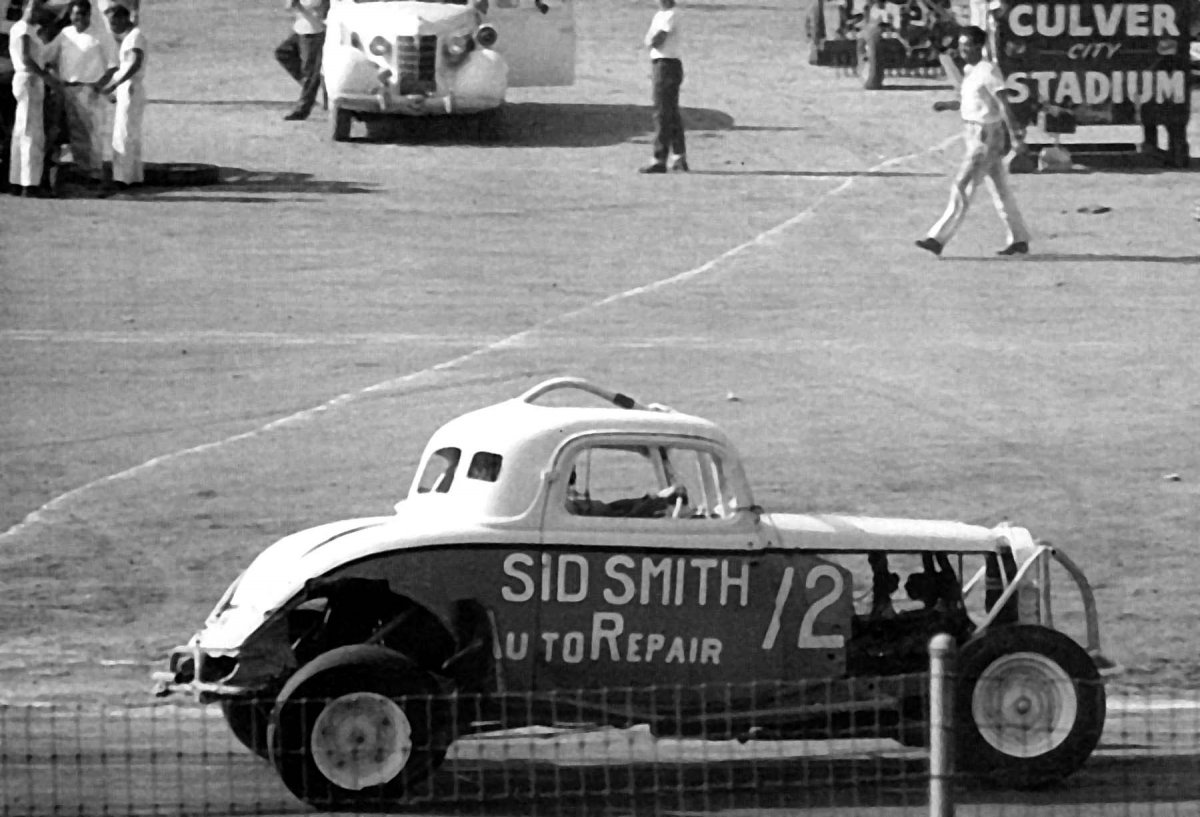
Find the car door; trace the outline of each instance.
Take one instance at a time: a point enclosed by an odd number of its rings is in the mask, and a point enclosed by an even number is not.
[[[761,524],[758,509],[738,503],[724,472],[724,452],[708,444],[685,440],[650,441],[621,435],[596,435],[567,446],[559,456],[548,491],[542,530],[542,632],[537,634],[536,687],[540,690],[623,688],[655,686],[669,694],[679,686],[731,683],[746,689],[756,682],[783,678],[782,651],[761,648],[761,632],[770,618],[773,600],[767,589],[778,585],[788,560],[771,552],[774,532]],[[688,500],[681,513],[672,506],[655,515],[642,515],[617,494],[622,490],[643,496],[671,482],[687,485]],[[646,465],[647,481],[622,485],[622,476],[606,482],[596,474],[599,461],[623,458]],[[736,706],[737,690],[722,701]],[[615,507],[619,516],[603,512]]]
[[[536,0],[491,0],[485,22],[494,26],[499,35],[495,48],[505,57],[509,67],[508,83],[510,87],[571,85],[575,82],[576,37],[573,0],[545,0],[539,4]]]

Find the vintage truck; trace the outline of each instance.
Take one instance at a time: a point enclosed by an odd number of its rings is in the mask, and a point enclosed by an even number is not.
[[[438,766],[452,740],[471,733],[536,725],[647,725],[654,735],[757,740],[872,735],[923,744],[928,716],[927,642],[935,633],[950,633],[959,645],[957,708],[961,767],[1018,787],[1069,776],[1089,757],[1102,732],[1106,709],[1097,617],[1089,582],[1066,554],[1005,523],[991,528],[960,522],[767,512],[757,504],[734,446],[713,423],[577,379],[556,377],[504,401],[454,419],[435,432],[423,452],[408,494],[389,515],[326,524],[287,536],[264,550],[228,588],[195,636],[172,652],[157,691],[220,703],[235,736],[272,763],[292,793],[322,808],[367,808],[405,796]],[[1051,566],[1067,576],[1082,643],[1054,628]]]

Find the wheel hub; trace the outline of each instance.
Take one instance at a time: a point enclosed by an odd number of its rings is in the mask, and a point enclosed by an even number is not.
[[[1026,758],[1036,757],[1051,751],[1065,741],[1075,724],[1078,713],[1078,696],[1072,679],[1059,664],[1041,654],[1025,652],[1009,654],[996,659],[981,674],[972,693],[972,718],[980,734],[989,745],[1008,756]]]
[[[412,753],[412,728],[402,708],[389,698],[375,693],[360,692],[341,696],[329,701],[318,716],[312,730],[311,749],[313,761],[322,774],[334,784],[348,790],[356,791],[390,782],[405,768]]]

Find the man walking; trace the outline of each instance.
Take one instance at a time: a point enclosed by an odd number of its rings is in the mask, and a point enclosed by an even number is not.
[[[89,0],[73,0],[70,7],[70,25],[59,34],[53,46],[57,49],[59,73],[64,85],[64,99],[72,155],[77,171],[91,181],[102,182],[105,145],[105,99],[100,93],[117,69],[115,48],[106,26],[93,23],[92,7]]]
[[[146,62],[146,40],[140,28],[134,24],[129,7],[122,1],[111,4],[106,10],[106,16],[111,30],[119,43],[118,54],[119,68],[101,91],[107,95],[115,94],[116,103],[112,136],[112,175],[115,186],[120,190],[143,182],[144,172],[142,157],[142,123],[146,100],[143,82]]]
[[[643,42],[649,50],[652,68],[654,119],[656,130],[653,149],[654,162],[639,169],[640,173],[665,173],[668,169],[668,160],[672,159],[670,169],[686,173],[689,169],[686,156],[684,129],[679,106],[679,94],[683,79],[681,30],[675,0],[658,0],[660,10],[655,14]]]
[[[977,26],[967,26],[958,39],[959,53],[966,63],[960,90],[961,101],[940,101],[934,104],[934,110],[960,110],[964,125],[965,156],[953,184],[948,205],[942,216],[930,229],[926,237],[916,241],[917,246],[939,256],[960,226],[979,183],[986,180],[997,211],[1008,227],[1007,245],[997,253],[1003,255],[1026,254],[1029,250],[1030,235],[1009,186],[1009,177],[1005,162],[1005,129],[1011,138],[1013,150],[1024,149],[1023,134],[1004,96],[1006,92],[1002,75],[994,64],[983,59],[983,49],[987,39],[985,32]]]
[[[285,116],[285,120],[303,120],[307,118],[314,104],[321,82],[321,57],[325,36],[325,20],[328,10],[328,0],[286,0],[286,8],[294,14],[292,33],[275,49],[275,58],[301,87],[300,97],[295,108]]]
[[[27,0],[20,20],[13,25],[9,33],[9,53],[14,69],[12,88],[16,104],[12,132],[9,171],[10,192],[23,197],[43,197],[47,195],[40,187],[45,157],[44,106],[45,82],[56,83],[58,79],[45,67],[46,46],[38,35],[37,27],[46,18],[42,0]]]

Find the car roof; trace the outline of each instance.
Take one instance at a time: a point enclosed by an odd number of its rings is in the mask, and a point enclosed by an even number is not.
[[[559,449],[567,442],[590,435],[632,436],[687,439],[732,452],[733,446],[723,432],[709,420],[671,410],[664,406],[643,404],[626,396],[574,378],[559,378],[542,383],[517,397],[466,413],[446,423],[433,434],[426,447],[409,496],[415,494],[417,481],[428,460],[436,451],[446,448],[459,448],[465,455],[483,451],[499,454],[504,460],[503,475],[488,503],[491,513],[503,516],[513,515],[528,507],[535,497],[543,473],[552,463]],[[579,389],[609,400],[609,406],[556,405],[538,402],[541,397],[554,391]]]

